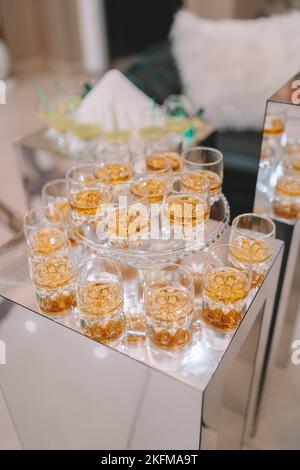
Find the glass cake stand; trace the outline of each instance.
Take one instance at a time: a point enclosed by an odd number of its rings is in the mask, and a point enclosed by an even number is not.
[[[111,245],[108,238],[100,238],[97,236],[96,225],[91,224],[87,224],[80,226],[80,230],[76,230],[76,236],[80,244],[103,256],[113,257],[123,263],[138,269],[148,269],[152,267],[157,263],[161,264],[174,263],[185,257],[189,256],[206,248],[217,241],[224,233],[229,224],[230,216],[230,208],[227,199],[222,193],[219,200],[215,202],[211,208],[210,218],[205,225],[204,233],[204,237],[196,237],[192,240],[188,240],[162,239],[163,235],[161,225],[161,220],[158,220],[159,226],[159,239],[151,239],[143,240],[139,246],[124,248]]]

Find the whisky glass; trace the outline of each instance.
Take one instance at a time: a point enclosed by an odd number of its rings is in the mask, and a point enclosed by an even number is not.
[[[235,218],[232,223],[230,239],[230,260],[233,266],[239,269],[246,269],[249,262],[252,270],[252,288],[258,288],[263,281],[270,266],[274,247],[275,237],[275,224],[271,219],[265,216],[257,214],[244,214]],[[243,258],[246,253],[247,259]]]
[[[189,345],[192,339],[192,329],[194,310],[194,282],[193,275],[186,268],[176,264],[149,271],[145,274],[145,287],[144,291],[145,305],[145,309],[148,322],[148,335],[152,344],[160,349],[169,350],[179,350],[184,348]]]
[[[145,150],[147,162],[150,162],[150,171],[154,169],[159,169],[159,159],[157,160],[155,165],[155,155],[161,155],[171,162],[171,169],[173,173],[177,173],[181,171],[183,166],[183,161],[181,156],[183,140],[181,135],[177,134],[170,134],[158,141],[148,143]],[[165,159],[161,159],[161,163],[163,163]],[[151,159],[154,164],[151,165]]]
[[[79,313],[81,328],[83,333],[99,342],[108,343],[118,341],[122,336],[125,330],[124,307],[124,297],[121,273],[119,265],[111,259],[102,257],[94,257],[83,262],[79,269],[79,274],[77,286],[77,302]]]
[[[150,211],[146,193],[139,199],[132,193],[130,184],[124,184],[114,186],[112,193],[113,196],[111,204],[107,208],[106,215],[104,219],[104,229],[112,246],[124,248],[128,248],[132,246],[140,246],[143,240],[149,238],[150,224]]]
[[[251,264],[247,257],[247,253],[242,254],[247,261],[241,270],[232,266],[230,255],[230,245],[220,245],[214,247],[207,251],[207,259],[204,271],[203,280],[203,314],[202,318],[204,327],[203,332],[205,342],[212,348],[221,350],[225,348],[240,324],[246,311],[247,306],[247,302],[251,287],[252,276],[251,271]]]
[[[129,145],[121,141],[114,142],[109,142],[101,144],[97,149],[96,158],[96,162],[103,166],[98,171],[99,175],[107,173],[107,182],[110,184],[116,184],[128,181],[132,178],[134,170],[132,154]]]
[[[63,216],[62,212],[56,208],[45,206],[33,209],[26,213],[24,220],[24,232],[27,243],[30,249],[37,255],[43,256],[49,254],[61,249],[66,241],[67,237],[65,231]]]
[[[134,168],[135,172],[142,173],[140,172],[159,175],[164,175],[166,176],[172,174],[172,163],[170,159],[165,155],[160,153],[152,152],[145,155],[140,155],[135,158],[134,164]]]
[[[75,289],[77,273],[77,269],[75,261],[71,252],[71,244],[67,241],[61,249],[52,253],[41,256],[36,254],[32,249],[29,253],[29,266],[30,276],[36,288],[36,294],[40,309],[44,313],[50,316],[61,316],[73,310],[76,306],[76,294]]]
[[[206,147],[195,147],[185,151],[182,156],[184,163],[184,167],[187,172],[200,172],[209,179],[211,188],[211,198],[212,202],[216,202],[219,198],[222,192],[223,176],[224,167],[223,154],[219,151],[215,149]]]
[[[157,173],[145,173],[141,171],[137,171],[135,175],[131,184],[131,191],[137,199],[143,200],[146,198],[149,203],[161,203],[166,195],[170,193],[170,179],[163,174]]]
[[[174,193],[166,197],[162,210],[162,217],[164,229],[173,234],[175,239],[180,239],[195,238],[198,232],[204,233],[204,224],[208,221],[210,212],[209,197],[202,194],[184,192],[183,194]]]
[[[264,128],[264,138],[276,138],[281,137],[285,130],[286,124],[286,113],[284,109],[280,110],[277,109],[276,112],[268,112],[265,119]]]
[[[66,179],[57,179],[47,183],[46,183],[42,189],[42,197],[43,203],[49,207],[52,207],[58,210],[62,213],[64,227],[67,232],[70,241],[73,247],[77,244],[70,221],[70,208],[67,196]]]
[[[294,156],[300,158],[300,138],[298,137],[296,138],[288,138],[287,143],[287,149],[286,147],[287,155],[290,156]]]
[[[66,179],[57,179],[49,182],[44,185],[42,189],[42,200],[44,205],[49,207],[53,207],[61,211],[62,213],[64,223],[67,222],[69,206],[68,202],[66,184]]]
[[[210,202],[211,198],[211,193],[210,189],[211,187],[209,179],[203,174],[199,172],[195,172],[191,173],[187,172],[183,172],[173,177],[172,182],[172,191],[175,193],[181,194],[186,192],[191,193],[200,194],[206,197]]]
[[[283,161],[283,165],[284,173],[288,175],[293,175],[300,176],[300,155],[293,155],[291,156],[286,156]]]
[[[275,193],[273,199],[273,213],[277,218],[285,220],[294,221],[300,218],[300,176],[292,175],[284,175],[278,179],[275,189]]]
[[[106,182],[106,173],[101,166],[94,164],[84,164],[72,168],[68,171],[66,176],[68,200],[71,210],[72,219],[74,222],[85,223],[91,223],[99,221],[103,216],[106,206],[111,200],[111,187]]]

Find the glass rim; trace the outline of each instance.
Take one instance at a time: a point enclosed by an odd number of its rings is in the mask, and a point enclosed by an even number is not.
[[[76,177],[69,176],[73,173],[72,172],[82,169],[90,167],[91,168],[95,167],[93,168],[101,167],[101,164],[97,163],[94,161],[92,161],[92,162],[80,164],[81,165],[75,165],[72,167],[67,171],[65,179],[68,184],[68,181],[73,179]],[[100,182],[105,179],[105,177],[95,180]],[[73,181],[73,183],[77,183],[79,181]]]
[[[140,172],[144,172],[151,175],[156,174],[161,175],[170,172],[171,175],[172,173],[172,162],[169,158],[163,154],[168,153],[166,152],[155,152],[155,150],[151,151],[148,152],[150,153],[145,153],[137,155],[133,160],[134,172],[136,173]],[[154,155],[164,157],[167,161],[168,166],[165,168],[160,170],[154,171],[149,171],[147,167],[147,158]],[[136,163],[138,162],[140,161],[144,162],[145,166],[145,169],[143,170],[136,169]]]
[[[120,197],[122,197],[127,198],[126,205],[130,206],[134,203],[138,203],[138,202],[142,203],[144,202],[148,205],[149,205],[147,192],[142,196],[138,197],[131,191],[131,187],[134,182],[133,181],[129,181],[127,182],[118,183],[114,185],[113,186],[111,190],[112,194],[112,199],[114,196],[114,191],[118,189],[116,188],[121,186],[127,188],[128,194],[124,195],[119,195],[119,199],[116,203],[115,201],[114,203],[113,198],[110,203],[107,203],[115,207],[124,207],[120,202]],[[129,200],[128,202],[128,197],[132,196],[135,199]]]
[[[56,211],[59,216],[60,220],[53,223],[53,225],[58,225],[63,222],[63,217],[60,210],[56,208],[47,206],[48,205],[44,205],[37,207],[33,208],[26,212],[23,219],[24,223],[24,229],[28,228],[32,229],[34,228],[36,224],[33,225],[29,223],[28,218],[35,213],[38,213],[39,211],[43,211],[46,213],[45,214],[50,210]],[[41,220],[38,221],[41,222]]]
[[[62,184],[66,185],[66,178],[59,178],[52,180],[48,182],[42,187],[42,192],[41,190],[42,196],[46,195],[51,197],[64,197],[62,196],[55,196],[47,194],[46,194],[46,190],[53,185],[58,184]]]
[[[181,271],[189,277],[189,284],[191,284],[191,287],[194,288],[194,278],[193,274],[187,267],[177,263],[173,263],[169,264],[163,264],[158,267],[160,268],[147,270],[145,277],[146,282],[147,282],[147,278],[150,273],[157,273],[168,269],[169,268],[173,268],[179,270],[177,271]]]
[[[184,161],[190,165],[194,165],[196,167],[202,166],[203,167],[207,167],[219,164],[219,163],[223,162],[224,158],[224,154],[219,150],[213,147],[197,146],[198,147],[193,147],[185,150],[182,154],[182,158]],[[190,162],[190,161],[186,159],[186,155],[190,152],[194,152],[192,151],[208,151],[212,153],[213,154],[218,155],[218,157],[216,161],[207,163]]]
[[[203,192],[206,191],[210,191],[211,189],[211,184],[207,176],[204,174],[200,172],[194,173],[196,172],[188,171],[182,171],[182,172],[172,175],[171,181],[172,185],[172,189],[173,188],[173,184],[177,181],[176,180],[182,181],[182,178],[186,175],[201,175],[206,185],[207,186],[203,188]],[[202,189],[200,190],[195,190],[193,191],[191,187],[187,188],[188,192],[194,192],[196,193],[202,191]]]
[[[32,260],[33,261],[37,260],[39,262],[50,258],[57,259],[55,258],[65,257],[66,255],[66,251],[70,259],[71,263],[75,265],[75,271],[78,272],[78,268],[76,264],[74,259],[74,255],[72,251],[72,245],[67,236],[63,231],[64,239],[62,246],[56,250],[52,252],[44,254],[37,254],[34,250],[34,248],[29,247],[28,252],[28,258]]]
[[[131,161],[133,158],[133,154],[132,149],[129,143],[119,140],[113,141],[106,141],[102,144],[99,144],[95,152],[94,159],[94,163],[98,163],[103,158],[104,160],[109,157],[120,158],[120,162],[125,156]],[[104,163],[108,163],[105,160]]]
[[[146,179],[156,177],[160,178],[167,179],[167,177],[172,177],[173,175],[168,173],[166,174],[162,172],[148,172],[145,170],[135,170],[133,176],[132,180],[128,181],[128,183],[132,184],[142,179]]]
[[[275,224],[271,218],[265,215],[256,213],[244,213],[246,214],[241,214],[234,218],[232,222],[232,227],[235,231],[241,235],[245,235],[246,234],[241,231],[244,230],[248,230],[239,228],[236,226],[239,221],[242,217],[251,217],[263,220],[269,223],[272,228],[269,233],[258,232],[254,232],[259,235],[252,238],[257,238],[262,239],[269,238],[273,236],[275,237],[276,232],[276,228]],[[248,237],[251,238],[251,236]]]
[[[191,198],[200,199],[208,204],[208,200],[207,199],[203,193],[189,192],[188,191],[184,193],[172,192],[165,197],[165,205],[171,198],[175,199],[180,198],[186,198],[184,197]]]
[[[78,265],[78,278],[77,283],[79,283],[80,278],[81,270],[89,264],[93,264],[96,262],[103,262],[101,261],[112,263],[116,269],[117,274],[120,279],[120,284],[122,280],[122,274],[121,269],[119,265],[119,262],[114,259],[107,256],[97,256],[97,257],[90,258],[92,257],[86,257],[82,259]],[[106,272],[108,271],[104,271],[102,272]]]
[[[208,268],[209,260],[209,256],[220,249],[225,249],[228,251],[228,255],[230,255],[230,251],[232,247],[232,244],[228,243],[227,244],[215,245],[211,246],[206,251],[205,249],[207,256],[205,263],[203,272],[205,275]],[[247,260],[246,265],[247,273],[244,273],[245,275],[248,279],[249,284],[251,285],[252,280],[253,268],[253,264],[249,255],[247,251],[242,248],[240,250],[241,252],[246,254]],[[242,270],[234,266],[230,266],[230,262],[228,259],[228,261],[225,265],[225,267],[229,267],[239,272],[243,272]]]

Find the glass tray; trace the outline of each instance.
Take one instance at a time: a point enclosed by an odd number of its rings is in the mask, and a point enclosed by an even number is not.
[[[185,257],[195,253],[209,246],[217,241],[224,233],[229,224],[230,216],[230,208],[227,199],[222,193],[219,200],[213,204],[208,222],[206,223],[204,231],[204,239],[197,237],[193,240],[177,240],[171,239],[165,240],[161,239],[143,240],[139,247],[122,248],[111,245],[108,239],[98,239],[95,225],[85,225],[80,227],[80,232],[77,231],[76,235],[79,243],[104,256],[111,256],[123,263],[138,269],[147,269],[152,267],[156,263],[166,264],[167,263],[173,263]]]

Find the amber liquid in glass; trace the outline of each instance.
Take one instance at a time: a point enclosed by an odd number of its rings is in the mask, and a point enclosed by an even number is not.
[[[173,172],[177,172],[181,170],[183,165],[183,162],[181,156],[176,152],[164,152],[163,156],[164,154],[172,164],[172,170]]]
[[[135,207],[125,207],[123,208],[118,208],[114,211],[113,211],[108,215],[107,228],[109,232],[117,237],[121,237],[128,238],[141,235],[148,227],[150,222],[148,214]]]
[[[37,288],[37,297],[41,311],[51,315],[63,315],[76,307],[76,298],[73,283],[77,274],[75,271],[70,261],[67,257],[58,259],[54,258],[43,260],[34,266],[33,279]]]
[[[85,335],[90,337],[95,340],[102,343],[109,343],[118,340],[123,335],[125,328],[125,320],[122,318],[118,318],[116,319],[106,319],[101,321],[94,321],[86,322],[82,323],[82,331]]]
[[[130,163],[116,162],[113,163],[106,163],[103,167],[96,170],[97,177],[104,177],[106,174],[106,183],[111,184],[115,184],[129,181],[132,177],[133,173],[133,168]]]
[[[128,344],[135,345],[141,344],[145,342],[147,330],[147,322],[146,317],[140,314],[128,313],[126,315],[126,326],[127,334],[126,339]]]
[[[169,218],[170,225],[174,226],[187,227],[194,227],[202,223],[207,221],[209,217],[209,209],[208,205],[201,202],[196,198],[191,196],[183,196],[171,198],[170,199],[167,204],[168,220]]]
[[[70,207],[77,215],[82,216],[93,216],[97,215],[98,211],[102,206],[102,205],[110,202],[111,198],[110,191],[106,190],[96,189],[83,189],[71,195],[70,200]]]
[[[46,228],[48,229],[43,229],[33,234],[31,242],[33,252],[38,255],[47,255],[59,250],[62,248],[65,242],[65,237],[64,233],[60,230],[55,228]]]
[[[206,170],[201,172],[203,173],[202,174],[207,177],[210,183],[211,188],[210,186],[211,194],[213,195],[220,192],[222,188],[222,181],[221,177],[217,174],[211,171]]]
[[[233,266],[243,268],[244,265],[246,269],[251,263],[252,271],[252,287],[255,288],[259,286],[264,279],[267,268],[272,255],[272,246],[267,241],[260,239],[256,239],[245,237],[237,237],[232,243],[230,250],[230,259],[233,265]]]
[[[53,207],[61,212],[63,217],[63,221],[66,222],[67,220],[68,212],[69,208],[69,204],[67,200],[65,201],[58,202],[53,204]]]
[[[271,123],[265,127],[264,132],[264,136],[267,137],[275,137],[283,133],[285,128],[284,122],[279,118],[273,118],[272,120],[271,118]]]
[[[131,188],[131,192],[138,198],[145,198],[146,195],[148,200],[151,203],[158,203],[162,201],[164,197],[167,192],[167,185],[166,181],[159,179],[155,179],[147,178],[147,179],[139,181],[132,183]]]
[[[242,272],[230,267],[218,268],[211,271],[207,276],[205,280],[204,291],[204,295],[203,320],[208,327],[219,333],[229,333],[235,331],[242,319],[244,314],[243,308],[250,290],[250,286],[247,276]]]
[[[201,193],[202,193],[207,190],[207,177],[202,173],[190,173],[192,174],[187,174],[182,176],[181,179],[182,183],[185,188],[186,189],[192,192]]]
[[[76,306],[76,297],[74,289],[66,289],[62,290],[58,290],[53,292],[48,293],[38,294],[38,298],[40,309],[43,312],[49,315],[63,315],[74,309]]]
[[[276,187],[276,196],[273,202],[273,208],[274,214],[283,219],[292,220],[300,218],[300,181],[298,178],[288,177],[283,177],[278,180]]]
[[[147,171],[151,172],[155,172],[165,170],[169,167],[170,163],[170,161],[168,157],[164,154],[153,154],[146,157],[146,163]]]
[[[37,287],[43,289],[54,289],[61,288],[67,285],[72,282],[75,278],[77,273],[75,272],[71,262],[67,257],[59,259],[53,258],[44,260],[38,263],[34,267],[33,280]]]
[[[191,324],[194,312],[194,303],[192,297],[187,291],[178,287],[163,284],[162,282],[151,287],[151,293],[146,302],[146,310],[149,322],[149,336],[154,345],[160,348],[168,350],[182,349],[189,344],[192,338],[192,333]]]
[[[77,298],[83,332],[94,339],[101,342],[110,342],[119,339],[122,335],[125,329],[125,321],[122,313],[123,305],[123,293],[120,284],[107,281],[90,282],[85,285],[78,287],[78,293]]]

